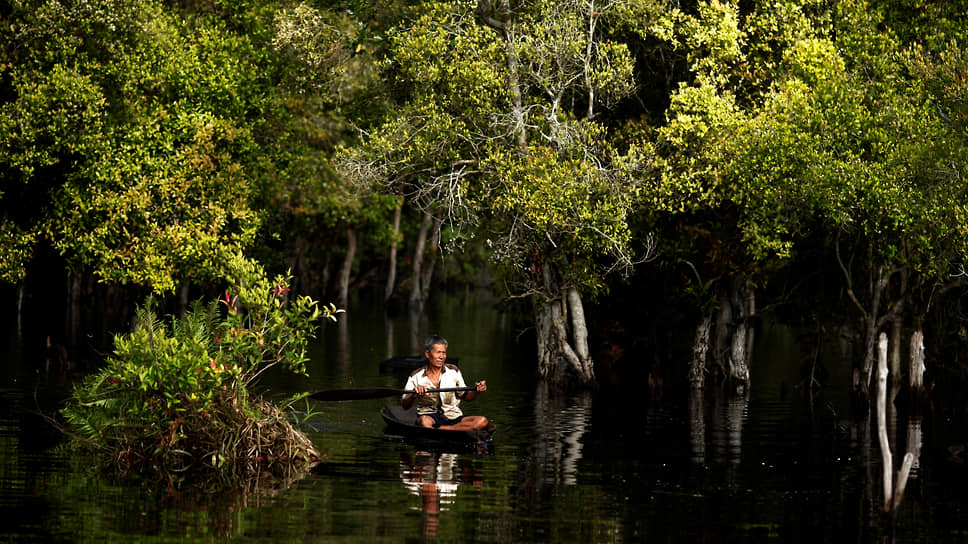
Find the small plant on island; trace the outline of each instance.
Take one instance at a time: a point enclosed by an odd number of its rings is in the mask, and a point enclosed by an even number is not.
[[[166,321],[156,315],[151,300],[137,312],[137,322],[132,332],[115,337],[114,352],[100,371],[79,382],[62,414],[85,443],[104,453],[107,461],[123,471],[148,469],[170,473],[203,470],[222,477],[243,477],[268,471],[287,473],[313,465],[320,457],[310,440],[290,424],[281,408],[251,393],[249,386],[266,369],[279,365],[295,373],[306,374],[307,351],[321,318],[334,320],[339,312],[333,305],[320,306],[308,296],[290,297],[287,277],[279,276],[271,282],[254,267],[245,274],[249,281],[241,281],[214,303],[195,302],[184,316]]]

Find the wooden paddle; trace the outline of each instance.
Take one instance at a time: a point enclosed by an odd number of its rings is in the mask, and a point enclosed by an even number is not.
[[[415,393],[415,391],[403,389],[391,388],[361,388],[357,389],[338,389],[321,391],[309,394],[307,397],[315,400],[324,401],[334,401],[357,400],[380,398],[401,395],[408,393]],[[477,387],[471,386],[466,387],[454,387],[431,389],[426,389],[426,393],[458,392],[475,391]]]

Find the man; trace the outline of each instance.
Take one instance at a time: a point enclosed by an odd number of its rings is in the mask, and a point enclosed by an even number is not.
[[[417,421],[420,426],[454,430],[472,430],[485,428],[488,424],[487,418],[482,416],[464,416],[459,406],[461,400],[471,401],[486,390],[486,381],[476,381],[476,390],[461,392],[427,393],[428,389],[459,387],[465,387],[465,382],[460,371],[456,366],[445,363],[447,355],[447,341],[440,336],[432,335],[425,342],[425,354],[427,365],[416,370],[409,376],[405,389],[415,392],[404,394],[401,401],[404,409],[410,409],[416,401],[418,417]]]

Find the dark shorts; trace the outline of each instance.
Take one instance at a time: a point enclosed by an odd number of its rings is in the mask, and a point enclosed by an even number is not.
[[[440,427],[442,425],[451,425],[455,424],[459,422],[463,419],[463,415],[458,417],[454,419],[450,419],[446,418],[443,414],[439,413],[435,413],[431,414],[422,414],[432,418],[434,422],[433,427],[436,428]]]

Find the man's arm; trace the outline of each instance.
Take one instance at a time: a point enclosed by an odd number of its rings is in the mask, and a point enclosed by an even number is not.
[[[425,386],[415,385],[409,379],[405,388],[408,389],[412,389],[416,393],[408,393],[403,395],[401,399],[401,404],[404,410],[408,410],[412,407],[417,397],[425,394]]]
[[[475,383],[476,390],[468,391],[463,394],[462,400],[467,401],[471,401],[475,399],[478,395],[486,390],[486,381],[482,380]]]

